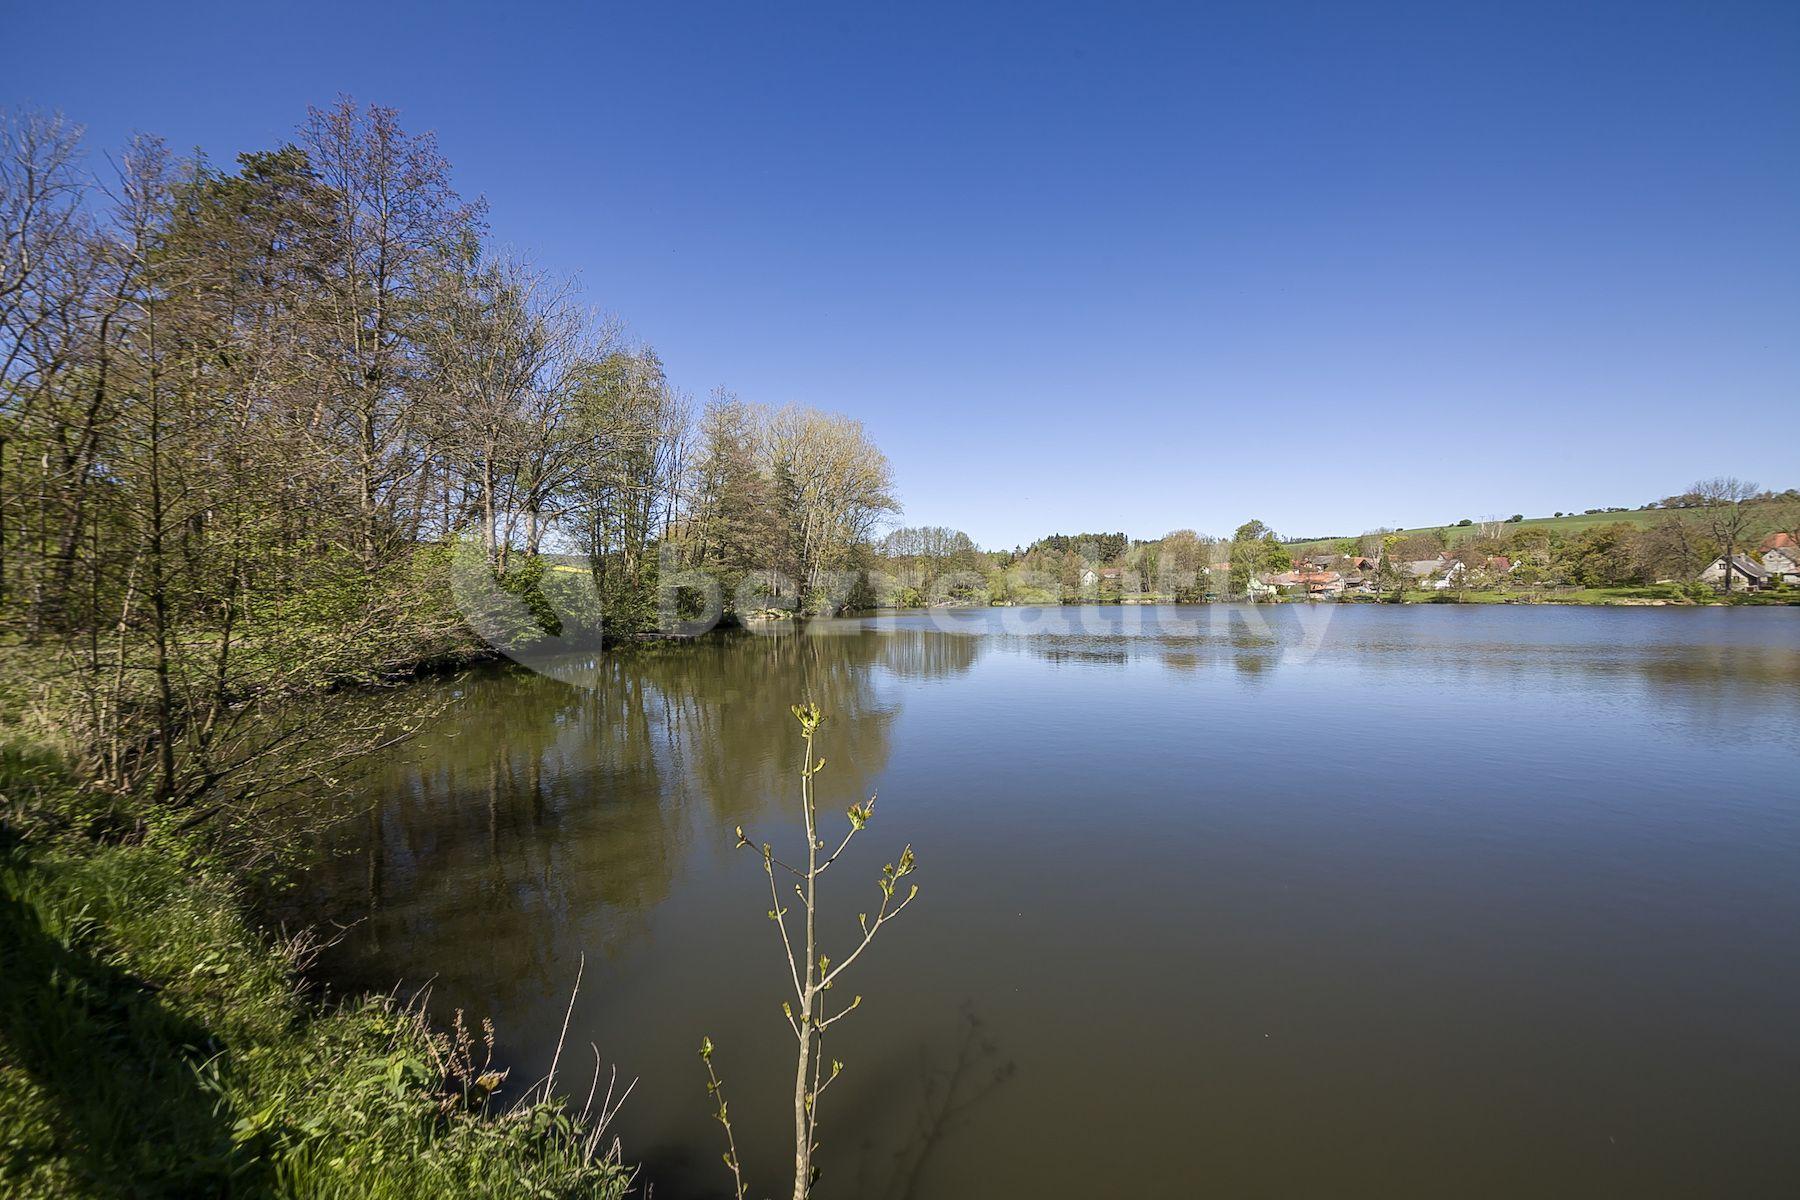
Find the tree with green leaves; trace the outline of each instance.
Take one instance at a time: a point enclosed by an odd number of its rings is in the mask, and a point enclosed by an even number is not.
[[[573,380],[575,416],[585,453],[572,478],[571,508],[595,581],[607,625],[613,636],[629,638],[654,628],[659,561],[652,549],[662,535],[689,417],[682,400],[669,386],[659,357],[650,349],[615,352],[585,366]]]
[[[1264,573],[1286,571],[1292,568],[1292,556],[1275,532],[1259,520],[1253,519],[1239,526],[1234,533],[1230,551],[1230,582],[1232,593],[1242,595],[1249,591],[1251,581]]]
[[[1405,591],[1413,583],[1401,550],[1405,539],[1399,534],[1390,533],[1382,537],[1377,573],[1379,591],[1389,593],[1392,601],[1397,603],[1404,599]]]

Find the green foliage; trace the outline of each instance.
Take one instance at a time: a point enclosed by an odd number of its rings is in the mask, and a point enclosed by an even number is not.
[[[1034,541],[1026,550],[1027,555],[1035,550],[1051,550],[1061,554],[1075,553],[1091,563],[1104,563],[1114,561],[1124,554],[1131,540],[1122,532],[1109,533],[1083,533],[1074,535],[1054,534]]]
[[[487,635],[501,645],[523,646],[547,636],[560,636],[564,629],[556,607],[547,594],[546,581],[550,571],[543,559],[536,555],[523,555],[511,559],[505,570],[494,570],[494,582],[500,589],[520,602],[528,619],[519,628],[507,630],[490,629]]]
[[[1252,579],[1259,575],[1290,570],[1293,564],[1293,554],[1275,532],[1259,520],[1252,519],[1237,528],[1229,549],[1230,572],[1229,583],[1231,594],[1242,595],[1248,591]]]
[[[493,1097],[504,1073],[473,1069],[466,1040],[436,1032],[415,1012],[378,997],[321,1013],[301,998],[294,979],[304,945],[271,946],[246,920],[231,874],[186,838],[153,832],[139,842],[96,842],[80,831],[104,805],[68,785],[55,757],[11,740],[0,744],[0,788],[8,803],[0,835],[0,1154],[0,1193],[26,1198],[91,1195],[361,1197],[620,1197],[628,1175],[616,1162],[592,1155],[571,1113],[555,1102],[505,1108]]]
[[[1561,577],[1580,587],[1609,587],[1637,582],[1638,575],[1634,555],[1633,527],[1622,524],[1611,524],[1584,531],[1562,540],[1556,547]]]

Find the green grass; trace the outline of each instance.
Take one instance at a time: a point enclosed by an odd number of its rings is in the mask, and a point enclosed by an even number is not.
[[[122,832],[118,810],[69,786],[56,757],[0,729],[0,790],[6,800],[0,831],[0,1193],[9,1196],[618,1197],[627,1175],[616,1163],[584,1154],[580,1131],[559,1103],[502,1104],[478,1081],[480,1048],[431,1028],[420,1014],[380,997],[323,1011],[309,1005],[297,986],[298,947],[274,943],[249,924],[233,874],[189,840],[139,830],[128,840],[93,836]]]
[[[1560,517],[1539,517],[1503,524],[1503,537],[1515,530],[1529,529],[1568,534],[1606,525],[1622,523],[1636,527],[1649,527],[1670,514],[1668,510],[1635,510],[1617,513],[1569,514]],[[1462,527],[1453,525],[1440,527],[1453,544],[1468,537],[1479,536],[1479,526]]]
[[[1642,528],[1654,525],[1671,514],[1695,521],[1699,515],[1692,510],[1642,509],[1621,512],[1534,517],[1502,524],[1502,536],[1510,536],[1512,531],[1525,529],[1567,534],[1610,524],[1622,523]],[[1440,526],[1415,527],[1394,531],[1403,535],[1443,532],[1452,544],[1479,534],[1482,525],[1458,526],[1454,522]],[[1335,551],[1339,538],[1285,543],[1291,551],[1298,553]],[[1760,522],[1753,522],[1752,545],[1775,526],[1775,514],[1771,508]]]
[[[1614,523],[1624,523],[1639,527],[1650,526],[1668,514],[1668,510],[1647,510],[1616,513],[1576,514],[1554,517],[1528,518],[1522,521],[1502,523],[1502,536],[1509,536],[1514,530],[1529,529],[1567,533]],[[1452,545],[1468,537],[1479,536],[1481,525],[1464,526],[1451,525],[1416,527],[1392,531],[1404,536],[1422,533],[1443,533]],[[1293,553],[1334,552],[1340,539],[1324,539],[1284,544]]]
[[[1443,590],[1408,589],[1404,596],[1404,603],[1526,604],[1615,605],[1660,601],[1685,604],[1717,602],[1710,592],[1698,597],[1680,585],[1655,584],[1597,588],[1489,589]],[[1759,596],[1758,601],[1778,602]],[[1388,600],[1388,593],[1383,593],[1381,600]]]
[[[1712,596],[1671,584],[1649,584],[1645,585],[1581,588],[1557,598],[1563,602],[1597,604],[1628,602],[1659,601],[1682,603],[1712,602]]]

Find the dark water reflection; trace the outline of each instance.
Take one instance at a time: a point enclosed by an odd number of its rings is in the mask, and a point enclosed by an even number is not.
[[[441,726],[373,777],[369,814],[343,826],[311,881],[310,914],[359,923],[325,965],[342,985],[431,984],[436,1004],[494,1016],[522,1077],[548,1064],[579,959],[588,961],[572,1032],[640,1081],[619,1130],[664,1197],[725,1193],[694,1047],[713,1036],[758,1192],[775,1190],[784,1156],[782,973],[758,863],[731,851],[733,825],[793,841],[794,700],[813,699],[832,713],[821,785],[831,810],[880,789],[878,821],[828,893],[842,945],[882,863],[909,840],[922,854],[921,901],[875,950],[854,986],[868,998],[833,1047],[850,1069],[827,1099],[822,1194],[856,1198],[1227,1195],[1780,1195],[1800,1180],[1800,612],[1346,607],[982,612],[821,623],[805,635],[756,636],[558,665],[558,679],[496,669],[458,682]]]

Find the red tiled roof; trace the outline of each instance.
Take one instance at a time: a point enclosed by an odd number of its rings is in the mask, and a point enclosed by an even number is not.
[[[1786,532],[1777,532],[1769,535],[1760,545],[1759,552],[1766,552],[1777,549],[1793,550],[1797,547],[1794,538]]]

